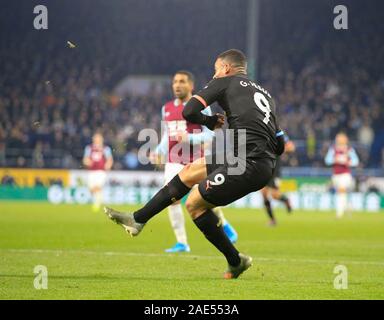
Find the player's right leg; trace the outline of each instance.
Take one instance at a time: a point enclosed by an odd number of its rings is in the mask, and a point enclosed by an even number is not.
[[[352,182],[352,178],[350,174],[346,173],[342,174],[338,174],[333,176],[332,179],[334,186],[336,190],[336,217],[339,219],[343,217],[347,208],[348,204],[348,190],[350,189]]]
[[[168,213],[171,225],[175,235],[177,241],[175,245],[170,248],[166,249],[165,252],[169,253],[186,252],[190,252],[190,248],[188,244],[186,231],[185,226],[185,222],[183,210],[181,203],[178,202],[168,207]]]
[[[228,269],[225,274],[225,278],[236,278],[251,266],[252,258],[239,253],[224,232],[220,219],[213,213],[212,208],[219,206],[224,206],[237,200],[252,192],[259,190],[264,187],[271,178],[274,167],[274,160],[264,159],[258,159],[256,160],[248,160],[244,171],[240,174],[233,174],[227,164],[221,165],[207,165],[208,176],[199,183],[198,188],[193,189],[189,195],[186,204],[187,209],[193,220],[196,225],[205,236],[225,257],[228,263]]]
[[[289,199],[285,194],[280,191],[280,187],[278,183],[276,183],[276,187],[271,188],[271,194],[272,198],[281,202],[285,205],[287,212],[290,213],[292,212],[292,207]]]
[[[106,179],[106,174],[104,171],[98,170],[90,170],[88,174],[88,185],[90,190],[92,194],[92,203],[93,201],[92,210],[95,211],[99,211],[103,201],[102,194],[103,187],[105,183]]]
[[[215,246],[225,257],[228,263],[228,268],[224,275],[225,279],[230,279],[237,278],[252,265],[252,258],[240,253],[234,246],[223,230],[222,221],[211,209],[216,206],[208,202],[201,196],[200,188],[194,188],[188,196],[186,204],[187,209],[193,221],[209,242]],[[205,186],[207,184],[203,181]]]
[[[155,195],[145,206],[133,213],[124,213],[105,207],[105,212],[110,219],[123,226],[127,232],[133,236],[138,235],[148,221],[154,216],[161,212],[161,211],[179,200],[190,191],[193,186],[206,178],[207,174],[205,158],[199,158],[192,163],[186,165],[178,175],[177,175],[161,189]]]
[[[271,226],[275,226],[276,224],[276,219],[275,219],[273,211],[269,197],[269,191],[270,187],[268,185],[270,184],[268,183],[269,184],[262,189],[261,188],[261,192],[263,199],[264,206],[266,210],[266,212],[269,218],[269,225]]]
[[[184,252],[189,252],[190,248],[187,241],[187,236],[185,226],[185,221],[184,216],[183,209],[179,201],[168,207],[168,213],[170,221],[172,227],[177,241],[175,245],[165,251],[169,253]],[[179,163],[174,163],[166,162],[164,169],[164,179],[166,184],[176,176],[184,167],[184,165]]]
[[[339,219],[343,217],[347,206],[347,193],[345,189],[343,188],[339,188],[336,192],[336,217]]]

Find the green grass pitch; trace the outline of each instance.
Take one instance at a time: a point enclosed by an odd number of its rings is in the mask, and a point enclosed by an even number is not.
[[[165,211],[151,221],[137,238],[131,238],[118,226],[109,221],[103,213],[93,213],[90,206],[68,205],[51,205],[47,203],[29,203],[0,202],[0,299],[384,299],[384,213],[356,213],[337,222],[332,212],[312,212],[296,211],[290,217],[281,210],[276,211],[279,224],[276,228],[267,227],[265,214],[261,210],[241,209],[225,209],[225,214],[239,232],[238,249],[254,257],[254,266],[236,280],[223,280],[222,275],[226,265],[224,258],[204,238],[190,220],[186,217],[191,253],[175,255],[164,254],[163,250],[174,243],[174,237]],[[35,276],[33,272],[36,265],[45,265],[48,270],[48,290],[36,290],[33,285]],[[348,271],[348,289],[338,290],[334,289],[334,266],[344,264]],[[134,209],[125,206],[120,209]]]

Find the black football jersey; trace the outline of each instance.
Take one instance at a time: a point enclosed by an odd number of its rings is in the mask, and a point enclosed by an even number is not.
[[[268,91],[249,79],[244,75],[235,75],[232,76],[214,79],[209,82],[207,86],[196,94],[203,98],[208,106],[216,101],[225,112],[228,121],[229,129],[233,129],[234,133],[234,149],[235,155],[238,148],[242,143],[242,139],[238,140],[238,134],[240,129],[245,129],[245,134],[246,140],[245,145],[247,158],[267,158],[277,159],[277,145],[276,132],[280,130],[277,123],[275,105],[274,101]]]

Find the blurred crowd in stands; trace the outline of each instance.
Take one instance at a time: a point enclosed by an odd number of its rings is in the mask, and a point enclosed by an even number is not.
[[[198,88],[212,77],[214,57],[223,50],[234,47],[246,50],[247,2],[232,0],[193,1],[181,0],[151,1],[121,1],[109,2],[84,0],[77,3],[48,3],[50,17],[48,30],[40,31],[32,29],[32,3],[23,10],[15,11],[19,24],[15,27],[4,9],[0,14],[3,27],[0,32],[0,167],[80,168],[84,147],[89,143],[95,130],[102,129],[106,143],[112,147],[116,169],[152,168],[140,164],[137,159],[137,150],[143,142],[138,142],[138,132],[146,127],[160,130],[160,107],[172,97],[169,86],[154,94],[117,96],[114,89],[126,76],[142,74],[171,75],[178,69],[189,69],[196,75]],[[281,126],[296,143],[298,152],[284,159],[286,165],[324,167],[323,158],[336,133],[342,130],[348,134],[358,152],[364,167],[381,167],[384,163],[384,71],[384,31],[376,1],[365,3],[350,0],[349,29],[337,31],[333,27],[333,6],[328,2],[308,3],[304,1],[262,0],[260,4],[258,80],[276,99]],[[67,46],[68,39],[74,44],[74,49]],[[7,6],[16,6],[9,2]]]

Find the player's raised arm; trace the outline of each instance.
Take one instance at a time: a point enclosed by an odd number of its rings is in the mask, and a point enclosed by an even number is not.
[[[153,153],[150,153],[149,157],[152,164],[157,166],[161,164],[162,162],[162,157],[167,155],[168,151],[168,144],[169,138],[168,133],[168,129],[166,125],[165,118],[165,106],[163,106],[161,110],[161,120],[162,118],[161,130],[163,133],[161,139],[159,143],[156,147]]]
[[[105,165],[105,170],[110,170],[112,168],[113,164],[113,160],[112,151],[110,147],[105,147],[104,150],[104,155],[106,160]]]
[[[205,108],[205,104],[201,102],[201,97],[197,96],[193,96],[189,101],[185,107],[183,111],[183,117],[189,122],[198,124],[203,125],[212,130],[219,128],[224,124],[224,116],[220,114],[216,114],[212,116],[208,116],[200,112]]]
[[[215,135],[214,131],[209,130],[207,127],[203,126],[201,132],[197,133],[192,133],[188,134],[188,137],[189,143],[194,144],[198,144],[211,142],[212,140]],[[212,116],[212,111],[210,107],[209,106],[203,110],[202,113],[208,116]]]
[[[155,154],[160,155],[158,154],[165,155],[166,155],[168,150],[167,151],[168,135],[168,131],[167,127],[165,123],[165,117],[164,119],[165,113],[165,106],[163,106],[161,110],[161,120],[162,118],[161,130],[163,133],[163,134],[159,143],[156,147],[155,150]]]
[[[82,161],[84,166],[88,168],[89,167],[91,166],[92,162],[90,156],[91,152],[91,148],[88,144],[88,147],[87,145],[84,151],[83,159]]]
[[[191,98],[185,107],[183,111],[183,116],[186,120],[190,122],[199,124],[204,125],[211,130],[221,127],[224,123],[224,116],[220,114],[217,114],[210,116],[203,114],[202,112],[207,106],[216,101],[223,95],[227,87],[229,82],[228,78],[221,78],[217,79],[214,79],[203,89]]]
[[[335,160],[335,154],[333,146],[331,146],[328,150],[326,155],[325,158],[325,164],[328,166],[330,166],[334,164]]]
[[[276,131],[277,148],[277,155],[279,155],[279,156],[284,153],[285,147],[285,142],[284,131],[280,129],[278,129],[277,133]]]
[[[351,147],[349,150],[348,154],[350,161],[349,160],[349,165],[352,167],[357,167],[359,164],[359,158],[354,148]]]

